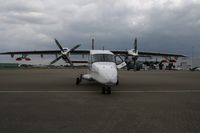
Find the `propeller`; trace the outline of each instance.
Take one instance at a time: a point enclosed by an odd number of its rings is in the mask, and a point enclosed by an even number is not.
[[[128,50],[128,55],[131,56],[132,56],[132,60],[134,63],[134,69],[136,72],[136,63],[138,56],[137,42],[137,38],[135,38],[134,43],[133,45],[134,49]]]
[[[137,69],[137,58],[133,57],[134,67],[134,71],[138,70]]]
[[[76,50],[76,49],[82,45],[79,44],[70,49],[63,49],[63,48],[59,42],[59,41],[55,39],[55,42],[60,50],[61,50],[61,55],[51,62],[50,64],[54,64],[55,63],[59,60],[62,59],[67,63],[69,63],[73,68],[73,64],[69,57],[70,52],[72,52]]]
[[[137,56],[133,56],[132,58],[134,63],[134,68],[135,72],[137,68],[137,63],[136,65],[137,61],[136,63],[138,56],[137,54]],[[137,46],[137,39],[136,37],[134,43],[134,47],[135,53],[139,54],[138,53]]]
[[[137,51],[137,38],[135,38],[134,45],[134,49],[136,53]]]

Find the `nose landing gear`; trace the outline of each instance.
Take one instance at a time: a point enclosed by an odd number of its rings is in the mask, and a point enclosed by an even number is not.
[[[102,94],[111,94],[111,87],[109,86],[104,86],[102,89]]]
[[[83,77],[81,73],[80,77],[76,78],[76,85],[79,85],[82,81]]]

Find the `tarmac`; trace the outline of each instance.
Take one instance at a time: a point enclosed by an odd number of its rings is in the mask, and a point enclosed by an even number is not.
[[[119,75],[120,81],[119,86],[114,87],[111,95],[105,95],[101,94],[101,85],[94,82],[83,81],[79,86],[75,85],[75,80],[78,75],[88,71],[83,69],[9,69],[5,70],[0,70],[0,133],[200,133],[200,72],[178,71],[142,71],[138,72],[130,71],[119,71]]]

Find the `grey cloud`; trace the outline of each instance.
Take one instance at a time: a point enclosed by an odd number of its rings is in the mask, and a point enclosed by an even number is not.
[[[151,10],[150,14],[149,15],[149,22],[148,24],[153,27],[149,29],[151,30],[146,31],[144,35],[146,41],[145,43],[146,45],[149,41],[149,46],[146,47],[154,50],[159,49],[162,51],[170,52],[170,51],[174,52],[185,53],[186,55],[190,55],[192,47],[192,46],[196,47],[197,53],[196,51],[196,56],[199,51],[200,33],[199,35],[200,30],[196,27],[199,27],[199,22],[200,16],[198,12],[199,12],[199,8],[200,6],[195,4],[189,3],[177,9],[158,9],[158,8]]]
[[[3,12],[31,12],[41,10],[43,9],[43,4],[39,1],[41,0],[36,0],[35,2],[31,0],[29,2],[25,0],[11,0],[3,1],[5,0],[0,0],[1,4],[0,7],[0,11]]]
[[[4,16],[1,20],[5,23],[16,24],[42,24],[40,25],[45,24],[51,24],[49,25],[56,23],[56,21],[54,20],[46,14],[40,13],[41,12],[36,12],[20,13],[22,12],[18,13],[13,12],[11,13],[6,13],[1,15]]]
[[[200,28],[199,30],[200,22],[200,3],[194,0],[188,1],[184,0],[180,1],[171,1],[143,0],[139,1],[135,0],[117,0],[119,1],[111,0],[106,1],[102,0],[88,0],[84,1],[80,0],[67,1],[63,0],[53,1],[55,0],[40,0],[36,1],[16,0],[9,0],[0,5],[0,22],[1,20],[0,28],[1,32],[0,33],[1,45],[3,50],[8,50],[34,49],[55,49],[56,47],[53,41],[53,38],[58,38],[65,47],[71,47],[75,44],[79,43],[83,44],[82,48],[90,48],[91,44],[91,38],[95,38],[97,46],[96,47],[100,48],[104,46],[109,49],[128,49],[132,47],[133,39],[136,35],[138,37],[140,50],[161,52],[180,53],[190,55],[192,46],[195,46],[196,56],[200,57],[200,49],[199,45],[200,39]]]

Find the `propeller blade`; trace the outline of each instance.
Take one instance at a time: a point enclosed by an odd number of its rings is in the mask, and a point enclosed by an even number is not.
[[[73,63],[71,61],[68,57],[69,56],[63,56],[63,60],[67,63],[69,63],[73,68]]]
[[[136,63],[136,59],[134,59],[134,71],[138,70],[137,69],[136,66],[137,68]]]
[[[137,38],[135,38],[134,45],[134,49],[136,53],[137,50]]]
[[[76,49],[82,45],[80,44],[77,45],[71,49],[70,50],[69,52],[72,52]]]
[[[68,62],[71,66],[72,68],[73,66],[73,64],[69,58],[67,58]]]
[[[59,57],[52,61],[50,64],[53,64],[62,58],[62,56],[59,56]]]
[[[94,37],[92,40],[92,50],[94,50]]]
[[[64,51],[64,50],[58,41],[58,40],[55,39],[55,41],[57,45],[60,49],[63,53]]]

